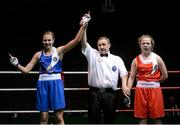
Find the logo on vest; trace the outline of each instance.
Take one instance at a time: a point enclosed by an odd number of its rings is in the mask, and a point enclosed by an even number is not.
[[[115,67],[114,65],[112,68],[112,72],[113,70],[115,72],[117,69],[116,65]]]
[[[154,65],[153,70],[157,70],[158,69],[158,65]]]
[[[57,62],[58,58],[57,60],[57,57],[54,57],[53,60],[55,62]]]

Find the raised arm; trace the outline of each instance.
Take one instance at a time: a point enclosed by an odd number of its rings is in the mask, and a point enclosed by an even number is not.
[[[82,49],[85,49],[87,46],[87,28],[86,28],[83,35],[81,42],[82,46]]]
[[[88,25],[87,24],[83,35],[83,36],[81,40],[82,47],[84,50],[87,46],[87,29]],[[90,11],[86,16],[87,18],[91,18],[90,15]]]
[[[88,23],[89,22],[82,22],[83,18],[82,19],[80,23],[81,26],[78,32],[75,37],[75,38],[70,41],[65,45],[57,48],[58,53],[62,53],[60,52],[64,53],[68,52],[70,50],[78,44],[81,40],[85,30]],[[90,13],[88,13],[84,15],[89,15],[90,18]],[[87,21],[89,21],[88,19]]]
[[[21,65],[16,57],[15,57],[10,54],[9,53],[10,59],[10,63],[13,65],[19,70],[23,73],[27,73],[32,70],[32,69],[35,65],[37,62],[39,58],[40,52],[36,52],[38,53],[35,53],[31,60],[25,67]]]

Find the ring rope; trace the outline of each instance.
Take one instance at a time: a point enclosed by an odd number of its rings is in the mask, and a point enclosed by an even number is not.
[[[10,110],[12,111],[0,111],[0,113],[39,113],[39,111],[35,110],[14,110],[16,111]],[[73,113],[84,112],[88,112],[88,110],[64,110],[64,112],[68,113],[69,112]],[[117,108],[116,112],[132,112],[135,110],[131,109],[124,109],[118,110]],[[179,112],[180,110],[180,109],[164,109],[166,113],[167,112]],[[52,113],[55,111],[51,111],[51,110],[48,112]]]
[[[34,91],[37,89],[35,88],[4,88],[0,89],[0,91]],[[0,111],[0,113],[39,113],[39,111],[35,110],[18,110],[14,111]],[[70,71],[65,71],[62,73],[67,74],[86,74],[89,72],[85,71],[78,71],[80,72],[76,71],[78,72]],[[0,71],[0,74],[23,74],[19,71]],[[89,90],[89,88],[64,88],[64,90]],[[63,112],[88,112],[88,110],[66,110]],[[135,110],[131,109],[125,109],[121,110],[116,110],[116,112],[132,112]],[[180,109],[165,109],[165,111],[171,112],[180,111]],[[180,87],[160,87],[163,89],[180,89]],[[36,71],[31,71],[27,74],[37,74],[40,72]],[[180,71],[168,71],[168,73],[180,73]],[[135,89],[134,87],[131,89]],[[54,111],[50,111],[48,112],[52,112]],[[122,88],[117,88],[120,89]]]
[[[34,91],[37,89],[35,88],[0,88],[0,91]],[[84,90],[89,90],[89,88],[65,88],[63,89],[67,91],[71,91]],[[180,87],[160,87],[163,89],[180,89]],[[118,88],[118,90],[121,89],[123,88]],[[131,89],[136,89],[134,87]]]
[[[1,88],[0,91],[34,91],[37,89],[35,88]],[[70,90],[74,91],[79,90],[89,90],[89,88],[64,88],[64,90]]]
[[[33,110],[14,110],[16,111],[10,110],[12,111],[0,111],[0,113],[38,113],[41,111]],[[86,110],[64,110],[64,112],[70,112],[74,113],[79,112],[89,112]],[[52,113],[55,111],[51,111],[51,110],[48,112]]]
[[[63,71],[64,74],[86,74],[89,72],[85,71]],[[0,71],[0,74],[22,74],[22,72],[18,71]],[[39,72],[37,71],[31,71],[27,74],[39,74]]]
[[[63,71],[64,74],[86,74],[89,72],[85,71]],[[0,71],[0,74],[22,74],[22,72],[18,71]],[[39,72],[37,71],[31,71],[27,74],[39,74]],[[172,71],[168,71],[168,73],[180,73],[180,71],[174,71],[176,70]]]

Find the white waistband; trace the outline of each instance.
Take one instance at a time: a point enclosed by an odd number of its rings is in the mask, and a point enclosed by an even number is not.
[[[158,82],[148,82],[142,81],[138,81],[136,87],[147,88],[156,88],[160,87],[160,83]]]
[[[50,80],[54,80],[61,79],[61,74],[59,73],[55,73],[57,74],[40,74],[39,77],[38,81],[39,79],[39,81]]]

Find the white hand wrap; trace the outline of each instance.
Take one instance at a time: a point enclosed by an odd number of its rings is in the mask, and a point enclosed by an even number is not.
[[[123,101],[126,106],[129,107],[130,107],[131,103],[131,99],[130,96],[126,96],[124,99],[124,101]]]
[[[15,57],[11,57],[10,59],[10,63],[15,66],[18,66],[19,62],[17,58]]]
[[[91,17],[87,15],[84,15],[82,18],[83,24],[88,23],[90,21]]]

